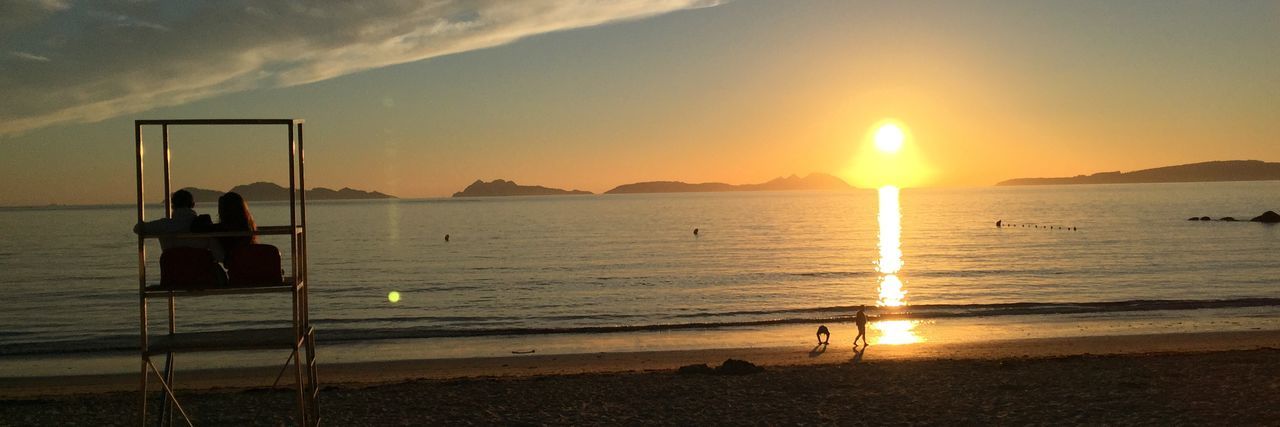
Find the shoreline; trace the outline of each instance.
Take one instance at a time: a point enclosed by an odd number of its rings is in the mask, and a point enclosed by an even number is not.
[[[461,336],[430,338],[328,340],[324,328],[319,331],[318,357],[323,367],[399,361],[471,360],[475,359],[563,355],[570,358],[576,355],[702,351],[732,349],[749,353],[772,348],[774,353],[803,349],[806,353],[813,347],[815,323],[790,323],[741,327],[624,332]],[[946,345],[969,346],[991,341],[1011,341],[1045,338],[1075,339],[1079,337],[1169,334],[1205,332],[1217,333],[1280,330],[1280,306],[1121,312],[1100,316],[1095,313],[1037,314],[910,320],[881,320],[868,323],[873,348],[888,349],[878,344],[909,344],[913,348],[940,348]],[[113,374],[135,375],[139,365],[135,349],[98,352],[57,352],[0,356],[0,390],[5,381],[20,378],[109,376]],[[178,356],[178,371],[232,369],[239,370],[278,367],[288,354],[277,351],[187,353]],[[850,321],[827,322],[833,344],[850,342],[856,330]]]
[[[930,360],[1005,360],[1081,356],[1199,353],[1280,348],[1280,330],[1206,332],[1012,339],[968,342],[924,342],[901,345],[879,344],[869,346],[857,356],[847,343],[835,343],[823,349],[812,345],[779,346],[775,347],[516,355],[485,357],[395,360],[320,364],[321,383],[328,389],[409,382],[466,379],[552,377],[633,372],[672,371],[680,366],[704,363],[715,365],[729,358],[742,359],[766,367],[799,367],[817,365],[847,365],[851,362],[888,362]],[[61,375],[24,377],[0,377],[0,398],[13,399],[137,392],[137,373],[124,374]],[[279,365],[262,367],[178,370],[178,389],[185,392],[200,391],[259,389],[270,386],[279,369]],[[287,374],[279,387],[290,387]]]

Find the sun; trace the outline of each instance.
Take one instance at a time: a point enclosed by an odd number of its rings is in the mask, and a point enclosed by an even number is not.
[[[840,174],[852,184],[861,188],[879,188],[889,185],[898,188],[911,188],[930,183],[934,171],[925,158],[923,152],[926,145],[917,139],[913,129],[904,122],[891,118],[886,118],[858,127],[856,150],[851,163]]]
[[[905,137],[901,128],[894,124],[888,123],[879,127],[874,136],[874,141],[876,146],[879,151],[890,154],[899,152],[902,148]]]

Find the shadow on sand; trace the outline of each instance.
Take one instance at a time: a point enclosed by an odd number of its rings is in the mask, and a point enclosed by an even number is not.
[[[869,345],[864,343],[862,347],[860,348],[855,345],[853,348],[854,352],[854,356],[849,363],[853,364],[860,363],[862,360],[865,351]]]
[[[826,350],[828,345],[825,343],[820,343],[813,348],[809,353],[809,357],[814,358],[819,356],[823,354]]]

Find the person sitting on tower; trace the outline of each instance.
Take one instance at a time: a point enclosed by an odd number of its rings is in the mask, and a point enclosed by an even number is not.
[[[195,204],[192,194],[186,190],[178,190],[173,192],[170,199],[172,211],[169,217],[146,222],[139,222],[133,229],[134,233],[151,235],[158,234],[163,236],[158,238],[162,251],[178,247],[188,247],[211,250],[216,259],[220,259],[218,246],[209,239],[179,237],[174,234],[191,232],[193,224],[200,215],[194,210]]]

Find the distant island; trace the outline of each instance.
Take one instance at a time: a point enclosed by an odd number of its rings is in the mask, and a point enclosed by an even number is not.
[[[1233,181],[1257,181],[1280,180],[1280,163],[1251,160],[1235,160],[1231,161],[1214,161],[1156,168],[1127,172],[1103,172],[1090,175],[1078,175],[1074,177],[1042,178],[1021,178],[1002,181],[995,185],[999,186],[1031,185],[1092,184],[1145,183],[1204,182]]]
[[[250,202],[257,201],[277,201],[289,199],[289,189],[276,184],[267,182],[257,182],[255,183],[235,186],[229,191],[238,193]],[[365,199],[393,199],[397,197],[374,191],[370,192],[348,188],[336,190],[321,187],[317,187],[306,191],[306,197],[310,200],[342,200]],[[212,203],[225,193],[221,191],[188,187],[183,189],[191,192],[197,203]]]
[[[663,193],[694,192],[766,191],[811,190],[844,190],[854,188],[842,180],[829,174],[814,173],[803,178],[793,175],[784,178],[780,177],[764,183],[736,185],[716,182],[694,184],[676,181],[663,181],[645,182],[621,185],[604,193],[606,194]]]
[[[497,179],[487,183],[481,180],[477,180],[460,192],[453,193],[452,197],[488,197],[521,196],[562,195],[591,195],[591,192],[579,190],[567,190],[537,186],[525,186],[519,185],[514,182],[501,179]]]

